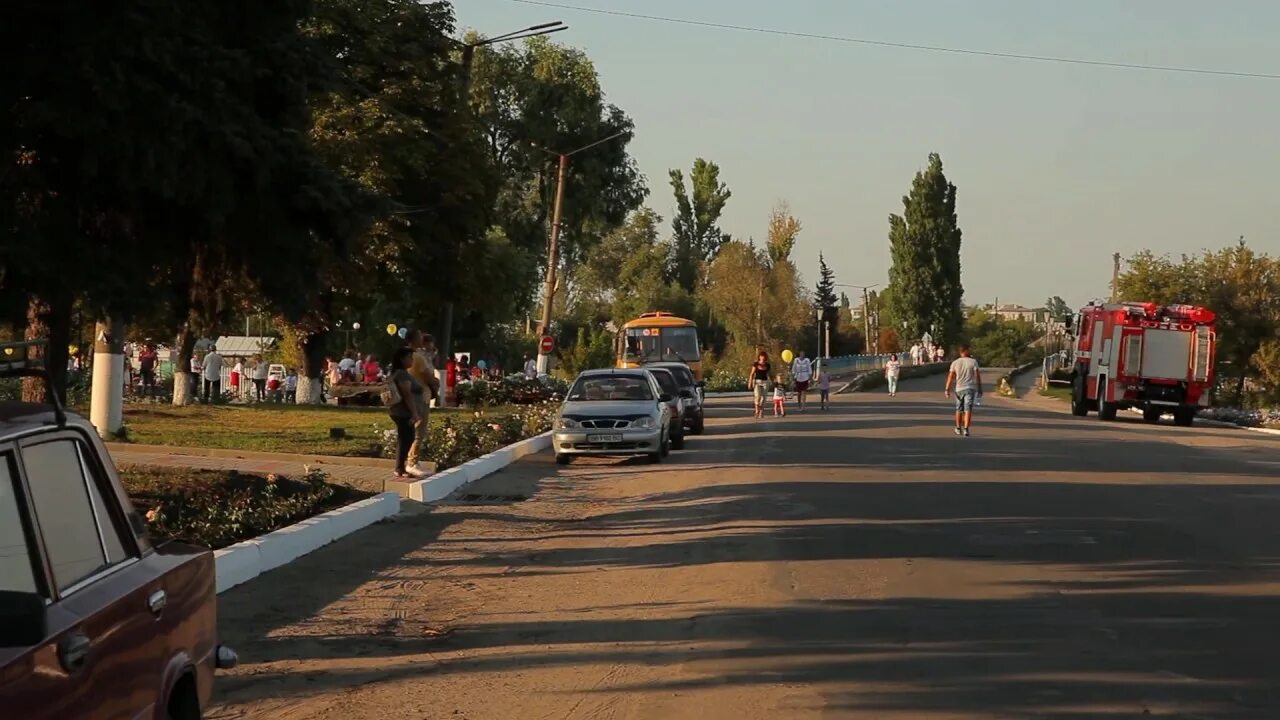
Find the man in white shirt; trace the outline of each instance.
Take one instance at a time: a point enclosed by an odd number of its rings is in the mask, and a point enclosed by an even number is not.
[[[527,379],[537,379],[537,365],[535,360],[526,354],[525,358],[524,369],[524,373]]]
[[[223,360],[215,347],[211,347],[209,352],[204,356],[202,367],[202,377],[204,381],[203,400],[205,404],[221,401],[221,376]]]
[[[812,362],[805,355],[804,350],[799,350],[792,363],[791,372],[797,395],[797,404],[800,411],[804,410],[807,391],[813,375],[813,369]]]
[[[970,349],[968,345],[961,345],[959,349],[960,357],[952,363],[946,381],[944,395],[949,398],[954,386],[956,402],[955,423],[955,435],[969,436],[973,409],[974,405],[982,395],[982,380],[978,362],[970,356]]]

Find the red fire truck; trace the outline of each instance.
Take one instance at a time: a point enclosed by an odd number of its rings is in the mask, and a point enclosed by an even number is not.
[[[1146,422],[1156,423],[1165,412],[1172,412],[1177,425],[1190,426],[1199,408],[1208,406],[1213,383],[1216,336],[1214,329],[1216,315],[1208,309],[1193,306],[1127,302],[1116,304],[1090,304],[1079,312],[1075,333],[1075,357],[1071,407],[1074,415],[1084,416],[1094,409],[1102,420],[1114,419],[1119,409],[1140,408]]]

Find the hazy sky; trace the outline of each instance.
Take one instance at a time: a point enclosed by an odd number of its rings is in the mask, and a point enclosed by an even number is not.
[[[901,211],[901,197],[931,151],[941,153],[947,175],[958,187],[966,301],[1037,304],[1053,293],[1078,304],[1108,292],[1112,254],[1148,248],[1173,254],[1229,244],[1242,234],[1256,249],[1280,255],[1280,81],[1116,69],[944,54],[660,23],[495,0],[454,0],[459,24],[492,35],[552,19],[572,25],[556,39],[584,49],[595,63],[609,98],[634,117],[638,135],[630,147],[650,185],[649,204],[669,221],[673,207],[666,171],[690,166],[698,155],[716,161],[733,193],[721,225],[737,237],[764,237],[768,211],[781,198],[805,224],[795,258],[811,285],[821,249],[843,284],[884,283],[889,263],[886,215]],[[1280,3],[1267,0],[800,0],[565,0],[569,5],[894,42],[1124,62],[1280,74]]]

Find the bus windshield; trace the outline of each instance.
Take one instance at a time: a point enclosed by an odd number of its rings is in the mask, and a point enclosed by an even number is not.
[[[697,332],[695,327],[667,327],[663,328],[629,328],[626,332],[625,361],[637,363],[663,361],[693,362],[700,360]]]

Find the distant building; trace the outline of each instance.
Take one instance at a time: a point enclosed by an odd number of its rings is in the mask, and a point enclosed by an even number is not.
[[[990,312],[1004,320],[1020,320],[1038,324],[1043,322],[1048,312],[1044,309],[1035,309],[1017,305],[1002,305]]]

